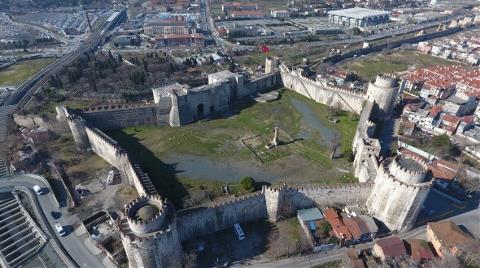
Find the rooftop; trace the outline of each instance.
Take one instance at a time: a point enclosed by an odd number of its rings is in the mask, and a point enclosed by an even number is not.
[[[402,256],[407,255],[404,243],[401,239],[395,236],[390,236],[392,237],[388,237],[380,239],[375,242],[375,244],[382,248],[383,253],[386,258],[393,258]]]
[[[423,260],[428,260],[433,259],[434,256],[427,242],[423,240],[419,239],[410,239],[406,241],[408,246],[409,252],[410,255],[413,260],[418,260],[416,261]]]
[[[362,19],[366,17],[377,16],[389,15],[390,13],[386,11],[375,10],[366,8],[355,7],[355,8],[344,9],[340,10],[329,11],[328,13],[329,15],[333,15],[349,17],[357,19]]]
[[[314,221],[320,219],[325,219],[318,208],[311,208],[309,209],[298,210],[298,217],[303,221]]]
[[[452,221],[443,221],[441,222],[431,222],[427,224],[427,228],[431,229],[443,247],[454,247],[458,244],[467,244],[471,243],[475,240],[466,233]]]

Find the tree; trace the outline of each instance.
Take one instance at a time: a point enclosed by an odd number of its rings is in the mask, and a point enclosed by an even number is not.
[[[120,65],[123,61],[123,57],[119,54],[118,53],[117,60],[119,64],[120,62]]]
[[[243,189],[248,190],[246,191],[253,192],[255,189],[255,182],[253,178],[248,176],[246,176],[241,179],[240,183]]]
[[[443,146],[448,147],[452,145],[449,136],[446,134],[440,134],[442,135],[434,136],[432,139],[432,143],[434,146],[443,147]]]

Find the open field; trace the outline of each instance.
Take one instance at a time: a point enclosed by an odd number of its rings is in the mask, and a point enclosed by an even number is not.
[[[37,59],[25,61],[20,62],[15,64],[4,70],[0,71],[0,86],[16,86],[20,84],[25,81],[55,60],[56,59],[48,58],[46,59]]]
[[[367,81],[373,80],[377,74],[384,73],[392,73],[403,72],[412,69],[437,65],[448,65],[459,64],[457,62],[436,57],[415,51],[397,51],[389,53],[384,53],[366,56],[346,61],[339,64],[340,67],[349,71],[353,71],[363,79]]]
[[[294,184],[315,182],[324,183],[334,183],[351,182],[355,179],[350,173],[350,165],[344,156],[344,152],[349,152],[357,123],[356,117],[347,113],[335,114],[327,106],[319,104],[291,91],[283,90],[279,100],[268,103],[255,103],[247,99],[236,104],[229,114],[220,114],[208,121],[204,121],[177,128],[145,126],[107,132],[132,154],[151,178],[158,190],[178,205],[185,204],[185,198],[195,198],[187,202],[195,204],[213,200],[221,196],[221,185],[229,185],[233,194],[241,194],[242,190],[238,184],[241,177],[252,176],[256,181],[275,184],[285,181]],[[265,145],[271,140],[274,125],[280,128],[279,137],[283,145],[270,150],[265,149]],[[334,160],[330,159],[333,142],[340,145]],[[337,117],[340,121],[335,124],[329,118]]]

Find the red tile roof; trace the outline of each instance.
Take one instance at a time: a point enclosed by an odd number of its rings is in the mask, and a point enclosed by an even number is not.
[[[471,96],[480,96],[480,70],[469,71],[461,66],[453,65],[455,66],[436,66],[418,69],[410,73],[402,78],[413,83],[419,82],[423,82],[427,87],[437,89],[457,88],[461,87],[463,92]]]
[[[392,237],[388,237],[380,239],[375,242],[375,244],[382,248],[383,253],[386,258],[394,258],[403,256],[407,255],[406,249],[404,244],[402,240],[395,236],[390,236]]]
[[[429,260],[433,259],[434,256],[427,242],[423,240],[419,239],[411,239],[406,241],[409,247],[409,253],[412,259],[418,261],[425,260]]]
[[[336,209],[334,208],[328,208],[323,212],[326,220],[327,220],[332,227],[333,231],[333,232],[337,238],[342,239],[346,241],[352,240],[352,235],[343,221],[338,214]]]

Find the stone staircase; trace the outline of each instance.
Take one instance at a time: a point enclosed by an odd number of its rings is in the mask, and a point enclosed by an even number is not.
[[[9,170],[7,165],[8,151],[8,147],[5,141],[8,134],[8,122],[11,114],[15,108],[15,106],[11,105],[9,106],[0,106],[0,177],[6,176],[9,175]]]

